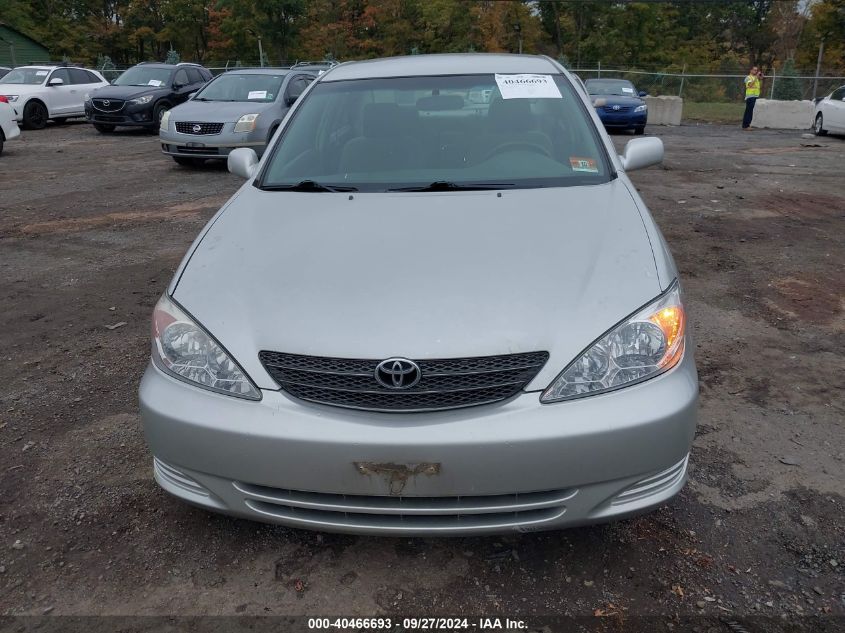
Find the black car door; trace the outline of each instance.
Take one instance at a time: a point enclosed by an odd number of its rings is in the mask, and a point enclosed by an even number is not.
[[[191,85],[186,68],[179,68],[174,75],[172,85],[174,106],[187,100],[189,95],[194,91]]]

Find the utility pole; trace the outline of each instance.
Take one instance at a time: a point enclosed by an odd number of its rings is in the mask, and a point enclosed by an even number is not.
[[[817,95],[818,81],[819,76],[823,57],[824,49],[824,38],[822,38],[820,44],[818,57],[814,80],[813,88],[812,99],[815,100]]]
[[[259,63],[260,67],[263,67],[264,58],[263,54],[262,41],[261,35],[257,32],[252,29],[246,29],[249,33],[257,37],[258,42],[259,56]]]
[[[521,22],[517,22],[512,26],[517,34],[518,40],[518,53],[522,55],[523,49],[523,41],[521,27]]]

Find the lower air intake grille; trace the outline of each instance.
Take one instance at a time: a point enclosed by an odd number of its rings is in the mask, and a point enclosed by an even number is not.
[[[548,359],[548,352],[535,352],[497,356],[417,361],[419,380],[410,388],[388,388],[375,379],[376,370],[381,361],[306,356],[266,351],[261,351],[259,357],[266,370],[282,389],[294,397],[313,402],[341,407],[384,412],[418,412],[459,408],[492,403],[510,398],[523,389],[537,374]]]

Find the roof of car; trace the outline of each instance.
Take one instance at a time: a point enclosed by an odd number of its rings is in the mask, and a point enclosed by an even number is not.
[[[251,68],[230,68],[223,74],[251,74],[274,75],[286,74],[286,73],[290,72],[290,68],[272,67],[255,68],[249,67]]]
[[[441,54],[405,56],[344,63],[334,67],[324,74],[322,81],[337,81],[353,79],[434,75],[444,75],[536,73],[541,74],[560,73],[559,67],[548,57],[528,55],[473,53],[464,54]]]

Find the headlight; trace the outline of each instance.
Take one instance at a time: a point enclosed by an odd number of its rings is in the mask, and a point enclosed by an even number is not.
[[[647,105],[643,104],[644,105],[637,106],[634,110],[634,112],[643,112],[647,111]]]
[[[160,131],[166,131],[168,130],[170,114],[170,110],[166,110],[163,114],[160,121]]]
[[[194,385],[217,392],[253,400],[261,400],[261,394],[239,366],[216,341],[165,294],[155,306],[152,323],[152,357],[157,366],[167,373]]]
[[[4,95],[8,101],[8,102],[12,103],[17,101],[19,97],[18,95]]]
[[[84,101],[86,102],[90,102],[91,100],[90,93],[85,93],[84,96]]]
[[[137,105],[140,105],[148,103],[153,99],[153,95],[148,95],[129,100],[129,103]]]
[[[234,132],[249,132],[254,130],[256,126],[256,121],[260,114],[248,114],[241,116],[234,127]]]
[[[686,316],[681,300],[679,285],[676,280],[670,289],[649,305],[613,328],[587,349],[562,372],[541,396],[541,402],[546,403],[572,399],[605,392],[644,381],[668,370],[677,364],[684,354]]]

